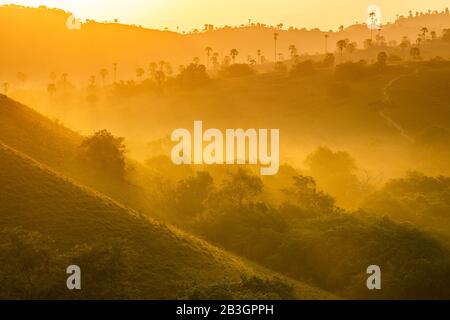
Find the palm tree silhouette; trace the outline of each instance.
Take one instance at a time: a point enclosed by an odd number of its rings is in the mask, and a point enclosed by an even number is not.
[[[426,33],[428,33],[428,28],[426,27],[422,27],[421,30],[424,43],[426,39]]]
[[[347,46],[347,40],[339,40],[336,44],[337,47],[340,52],[340,61],[342,64],[343,58],[343,51]]]
[[[239,53],[237,49],[233,49],[230,51],[230,55],[232,59],[233,63],[234,64],[235,64],[235,60],[237,56]]]
[[[117,65],[118,65],[117,63],[113,63],[114,79],[114,83],[117,83]]]
[[[210,46],[207,46],[205,49],[207,57],[207,66],[211,65],[210,64],[210,57],[213,50]]]
[[[329,35],[327,34],[324,35],[325,41],[325,53],[328,53],[328,39]]]
[[[102,84],[104,88],[105,85],[105,80],[109,73],[109,72],[106,68],[102,68],[99,73],[100,73],[100,75],[102,78]]]
[[[212,63],[214,68],[216,69],[218,67],[219,63],[219,54],[218,52],[214,52],[212,55]]]
[[[376,13],[373,11],[369,13],[369,17],[371,22],[370,26],[371,34],[371,39],[373,43],[373,30],[376,25]]]
[[[274,57],[276,63],[277,60],[277,42],[279,34],[275,32],[274,35]]]

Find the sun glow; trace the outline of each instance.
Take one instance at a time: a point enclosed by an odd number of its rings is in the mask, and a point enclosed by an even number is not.
[[[371,3],[380,7],[383,13],[383,23],[395,20],[396,14],[407,15],[409,10],[417,11],[442,10],[448,5],[448,0],[434,0],[430,1],[416,0],[409,0],[406,7],[404,1],[380,0],[373,1],[365,0],[343,0],[339,1],[331,0],[302,1],[282,0],[229,0],[225,1],[183,0],[39,0],[0,0],[0,5],[7,4],[15,4],[36,7],[43,5],[52,8],[60,8],[80,16],[81,20],[92,19],[99,21],[111,21],[116,19],[122,23],[140,25],[145,27],[161,29],[166,28],[173,31],[177,29],[189,31],[195,28],[202,28],[206,23],[218,26],[247,24],[249,21],[275,25],[283,23],[286,27],[290,26],[312,28],[319,28],[323,30],[336,29],[341,25],[347,26],[359,22],[366,22],[367,17],[366,10]]]

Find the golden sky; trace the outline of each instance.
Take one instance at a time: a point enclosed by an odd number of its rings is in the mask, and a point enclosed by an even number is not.
[[[194,28],[201,28],[206,22],[217,26],[246,24],[250,18],[254,22],[261,22],[274,25],[280,23],[289,26],[312,28],[317,27],[324,30],[337,29],[339,25],[348,25],[358,22],[365,22],[367,18],[366,10],[369,5],[376,4],[382,9],[382,22],[394,20],[397,13],[406,15],[409,10],[418,11],[441,10],[450,5],[449,0],[378,0],[374,1],[358,0],[215,0],[18,0],[14,1],[0,0],[0,4],[14,3],[29,6],[45,5],[49,7],[58,7],[74,13],[84,19],[88,18],[100,21],[117,19],[123,23],[142,25],[146,27],[161,29],[167,27],[174,31],[178,25],[181,30],[190,30]]]

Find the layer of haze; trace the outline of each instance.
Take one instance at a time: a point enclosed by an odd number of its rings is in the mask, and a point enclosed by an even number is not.
[[[177,26],[182,30],[190,30],[194,28],[200,28],[207,22],[218,26],[247,24],[250,18],[253,22],[260,22],[274,25],[282,22],[285,26],[296,26],[310,28],[319,28],[323,30],[336,29],[342,24],[346,26],[358,22],[364,22],[367,18],[366,8],[372,4],[376,4],[382,8],[382,22],[394,21],[396,14],[407,14],[408,10],[416,11],[439,10],[448,5],[448,0],[432,0],[428,1],[418,0],[380,0],[376,1],[356,0],[343,0],[339,1],[331,0],[302,1],[280,0],[275,3],[270,0],[240,0],[218,1],[190,0],[128,0],[125,6],[123,1],[115,0],[68,0],[64,1],[52,0],[18,0],[14,1],[0,0],[0,5],[7,4],[18,4],[28,6],[38,6],[43,5],[60,8],[74,13],[85,19],[93,19],[102,21],[116,19],[123,23],[140,25],[151,28],[168,28],[175,31]]]

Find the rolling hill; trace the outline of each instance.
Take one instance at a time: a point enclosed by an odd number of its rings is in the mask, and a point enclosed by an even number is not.
[[[206,287],[213,285],[226,286],[240,283],[240,276],[264,278],[282,277],[249,262],[243,260],[179,230],[154,221],[106,196],[67,177],[65,173],[75,177],[77,171],[72,169],[74,153],[82,137],[42,116],[27,107],[0,95],[0,183],[2,190],[0,197],[0,260],[4,260],[0,272],[0,278],[16,279],[16,290],[5,291],[5,285],[0,292],[2,297],[51,298],[57,297],[74,298],[132,298],[145,299],[189,297],[190,291],[197,286]],[[31,259],[45,256],[55,266],[42,269],[30,269],[28,276],[37,283],[39,278],[52,277],[45,284],[53,283],[57,285],[44,292],[31,290],[33,295],[20,295],[31,285],[23,282],[25,271],[16,272],[16,264],[23,265],[24,260],[40,265]],[[75,260],[85,265],[85,279],[91,279],[96,284],[86,284],[87,290],[81,293],[68,293],[65,289],[65,264]],[[303,299],[327,299],[335,296],[293,280],[285,279],[294,289],[293,297]],[[118,275],[102,277],[103,284],[95,280],[99,274],[108,274],[110,263],[123,266]],[[247,297],[261,297],[259,293],[253,293],[244,288],[234,293]],[[30,255],[28,245],[39,248],[39,256]],[[16,260],[6,261],[9,250],[17,254]],[[263,297],[272,297],[269,286]],[[48,244],[48,253],[40,252]],[[19,250],[24,250],[24,255],[20,254]],[[15,272],[15,278],[9,273]],[[127,186],[121,185],[123,191]]]
[[[69,74],[71,79],[86,81],[86,74],[98,74],[101,67],[111,69],[107,82],[112,82],[112,63],[118,63],[117,75],[118,79],[134,78],[137,66],[147,68],[150,62],[163,60],[171,62],[175,66],[191,62],[193,57],[198,57],[206,64],[205,46],[210,46],[222,56],[227,55],[233,47],[240,51],[237,62],[245,62],[248,55],[256,57],[258,48],[262,51],[262,55],[273,61],[273,32],[279,32],[279,50],[285,57],[289,57],[288,47],[292,44],[297,46],[300,54],[307,54],[323,53],[325,47],[324,35],[329,34],[329,48],[334,50],[336,41],[347,38],[357,42],[360,49],[364,40],[370,37],[370,32],[365,24],[357,23],[338,31],[313,29],[309,30],[293,27],[279,31],[276,27],[263,25],[264,21],[258,24],[235,27],[225,26],[202,32],[181,34],[176,32],[155,30],[118,23],[103,23],[90,20],[82,24],[81,30],[68,30],[65,24],[70,14],[61,10],[44,7],[30,8],[13,5],[0,7],[0,35],[2,39],[2,46],[8,49],[0,51],[0,68],[4,81],[12,81],[17,72],[21,71],[34,76],[29,80],[46,79],[52,70],[59,74],[65,72]],[[440,13],[406,17],[400,16],[396,22],[384,24],[382,34],[387,41],[395,40],[399,43],[403,36],[407,36],[414,42],[420,29],[424,26],[440,35],[442,29],[450,27],[450,14]],[[9,31],[14,29],[14,37]]]
[[[121,258],[127,269],[123,276],[132,290],[131,297],[148,299],[161,298],[176,298],[183,297],[189,288],[195,285],[206,284],[222,281],[226,283],[239,280],[240,275],[256,275],[262,277],[275,275],[244,262],[238,258],[184,233],[138,215],[137,213],[94,191],[76,184],[30,158],[2,144],[0,144],[0,183],[2,187],[0,198],[0,228],[22,228],[26,231],[37,232],[52,239],[52,252],[76,250],[76,246],[94,246],[104,243],[125,243],[128,253]],[[295,286],[297,298],[332,298],[333,296],[312,287],[288,280]],[[112,285],[105,297],[112,298],[120,296],[121,287]],[[87,288],[93,290],[102,283],[86,283]],[[9,261],[2,261],[3,270],[0,275],[5,276],[4,271],[7,267]],[[97,263],[90,260],[83,267],[89,270],[89,263]],[[120,263],[115,258],[114,263]],[[74,298],[79,297],[73,293]]]

